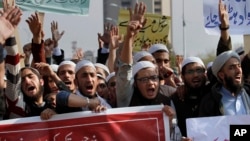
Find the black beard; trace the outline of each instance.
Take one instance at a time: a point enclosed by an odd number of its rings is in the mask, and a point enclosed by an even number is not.
[[[243,85],[242,84],[244,83],[242,83],[238,85],[234,84],[233,81],[232,77],[225,76],[225,85],[230,92],[237,94],[241,89]]]
[[[183,78],[184,85],[191,91],[199,91],[203,89],[204,89],[204,87],[206,83],[204,82],[206,82],[204,78],[202,81],[202,82],[201,86],[197,87],[193,87],[184,79]]]
[[[43,86],[41,86],[40,85],[39,90],[34,96],[30,97],[28,97],[25,93],[24,96],[24,101],[27,103],[32,103],[38,100],[43,94]]]

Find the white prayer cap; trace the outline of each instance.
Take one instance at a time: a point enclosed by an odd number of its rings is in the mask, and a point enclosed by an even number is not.
[[[59,65],[58,70],[61,66],[66,65],[72,65],[74,67],[77,65],[73,62],[68,60],[66,61],[62,61]]]
[[[102,69],[109,75],[110,73],[108,67],[100,63],[95,63],[94,66],[97,67],[101,68]]]
[[[54,72],[57,72],[59,66],[56,64],[51,64],[50,66]]]
[[[106,80],[107,84],[108,82],[111,78],[115,76],[115,72],[110,73],[107,77]]]
[[[135,63],[136,62],[137,62],[142,58],[146,56],[152,56],[153,57],[149,52],[145,51],[140,51],[136,53],[133,58]]]
[[[236,52],[229,50],[231,51],[228,51],[224,52],[217,56],[213,63],[212,67],[212,71],[214,75],[219,80],[217,75],[218,73],[224,65],[229,59],[234,57],[234,58],[238,59],[239,63],[240,61],[240,57]]]
[[[153,44],[149,49],[149,51],[148,52],[152,54],[158,51],[163,50],[161,51],[166,51],[168,54],[169,52],[167,48],[164,44]]]
[[[211,67],[212,67],[213,63],[214,62],[209,62],[207,65],[207,69]]]
[[[97,73],[97,77],[102,79],[106,82],[105,78],[100,74]]]
[[[75,69],[75,73],[76,73],[83,67],[89,66],[94,68],[96,71],[96,69],[93,63],[87,60],[83,60],[79,61],[76,65]]]
[[[132,68],[132,72],[133,78],[141,69],[148,68],[156,68],[156,67],[152,62],[148,61],[139,61],[141,62],[137,62]]]
[[[187,58],[183,60],[182,67],[183,70],[183,67],[190,63],[197,63],[201,65],[205,68],[205,66],[202,60],[198,57],[187,57]]]

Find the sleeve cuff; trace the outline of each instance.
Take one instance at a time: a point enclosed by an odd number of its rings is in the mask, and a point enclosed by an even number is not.
[[[65,91],[61,91],[57,94],[56,99],[56,106],[64,107],[68,106],[68,100],[70,93],[70,92]]]
[[[109,49],[104,47],[101,49],[101,53],[104,54],[109,53]]]
[[[58,47],[57,47],[53,49],[53,55],[58,56],[62,55],[61,49]]]

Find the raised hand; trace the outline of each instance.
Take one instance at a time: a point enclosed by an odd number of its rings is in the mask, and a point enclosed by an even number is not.
[[[119,42],[120,42],[122,38],[123,37],[119,35],[119,28],[117,26],[113,26],[111,30],[110,31],[110,39],[109,43],[110,41],[110,46],[109,46],[111,50],[116,49],[119,47]]]
[[[130,17],[130,21],[140,21],[138,22],[144,26],[146,23],[146,18],[144,17],[146,10],[146,5],[144,3],[140,2],[141,3],[136,3],[134,10],[134,12],[130,9],[129,8]]]
[[[12,35],[13,35],[15,29],[20,22],[22,13],[20,9],[17,7],[8,7],[4,5],[4,7],[6,7],[4,12],[2,11],[0,11],[0,24],[1,22],[0,27],[0,44],[4,44],[5,40],[11,36]]]
[[[33,42],[39,44],[41,43],[41,42],[44,37],[44,33],[43,31],[41,22],[39,18],[38,13],[34,13],[36,14],[32,14],[26,21],[29,26],[29,28],[33,35]]]
[[[58,27],[58,23],[54,21],[52,23],[51,21],[51,26],[52,38],[54,42],[54,47],[57,47],[58,46],[58,42],[64,34],[64,32],[63,30],[60,34]]]
[[[228,27],[229,25],[229,17],[227,9],[225,4],[222,3],[222,0],[219,0],[219,6],[218,4],[219,14],[219,18],[221,23],[221,27],[224,28]]]
[[[47,76],[51,76],[55,73],[54,72],[50,66],[49,64],[42,62],[38,63],[35,63],[35,68],[39,71],[41,75]]]
[[[82,49],[83,48],[77,48],[76,52],[75,53],[72,58],[73,60],[77,62],[83,59],[84,57],[84,53]]]
[[[98,37],[99,47],[103,47],[99,45],[103,44],[108,45],[110,42],[110,30],[112,29],[113,25],[109,23],[108,23],[104,25],[104,32],[102,36],[101,33],[98,33]]]
[[[52,55],[52,54],[54,47],[54,42],[51,38],[47,38],[49,39],[46,39],[44,43],[45,47],[45,53],[46,57],[51,57]]]
[[[144,3],[140,2],[141,3],[136,3],[134,10],[134,11],[133,13],[131,9],[129,10],[130,14],[130,21],[127,28],[127,36],[131,37],[136,35],[139,31],[146,23],[146,18],[144,17],[146,9],[146,5]]]

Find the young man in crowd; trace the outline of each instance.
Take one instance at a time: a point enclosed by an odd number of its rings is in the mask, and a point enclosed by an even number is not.
[[[176,93],[172,95],[172,99],[175,107],[177,117],[178,125],[180,129],[182,136],[186,136],[187,135],[186,130],[186,120],[187,118],[191,118],[198,117],[200,103],[203,96],[207,93],[206,85],[206,72],[204,64],[200,58],[196,57],[189,57],[185,59],[184,60],[182,64],[182,69],[181,74],[184,85],[177,88],[177,89]]]
[[[82,60],[76,64],[75,70],[76,76],[75,81],[74,81],[78,89],[76,91],[76,95],[69,92],[63,91],[62,91],[57,94],[56,101],[56,109],[57,113],[66,113],[78,111],[93,110],[98,112],[106,109],[107,108],[111,108],[111,106],[102,98],[98,95],[96,91],[97,89],[97,74],[95,66],[90,61],[86,60]]]

